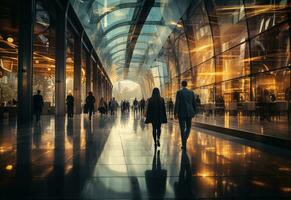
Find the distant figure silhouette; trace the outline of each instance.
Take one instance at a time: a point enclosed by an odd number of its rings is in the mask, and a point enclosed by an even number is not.
[[[37,95],[36,93],[33,97],[33,103],[34,113],[36,116],[36,121],[38,122],[40,120],[40,116],[42,112],[42,110],[44,103],[43,98],[41,94],[41,91],[39,90],[37,90]]]
[[[144,112],[146,102],[145,102],[144,98],[142,98],[139,105],[140,107],[140,113],[143,114]]]
[[[157,148],[157,146],[160,146],[161,125],[163,123],[167,123],[167,119],[165,106],[164,99],[160,96],[160,92],[158,88],[154,88],[150,99],[148,99],[148,102],[146,114],[146,119],[145,123],[150,123],[152,124],[153,132],[153,137],[155,144],[155,148]]]
[[[102,117],[104,113],[105,115],[107,112],[107,104],[104,99],[103,96],[100,100],[99,104],[99,108],[98,109],[101,115]]]
[[[170,118],[174,117],[173,116],[174,103],[173,102],[171,97],[170,100],[168,102],[168,113]]]
[[[74,98],[70,92],[67,96],[66,101],[67,108],[67,112],[68,118],[72,118],[74,113]]]
[[[113,115],[115,115],[116,109],[117,111],[118,104],[116,100],[114,99],[116,98],[112,98],[109,102],[109,105],[108,106],[110,110],[110,114]]]
[[[175,119],[179,119],[180,130],[181,132],[182,149],[186,149],[187,139],[188,139],[191,128],[192,119],[196,114],[196,108],[195,97],[194,92],[188,89],[187,88],[187,81],[183,80],[185,81],[182,81],[182,89],[177,92],[176,96],[175,109],[174,111]]]
[[[135,100],[133,102],[134,115],[136,115],[138,111],[139,102],[138,101],[136,97]]]
[[[161,168],[160,153],[159,149],[158,151],[155,151],[152,164],[152,170],[149,170],[145,171],[145,174],[147,189],[149,197],[149,199],[163,199],[163,198],[165,194],[166,188],[167,170]]]
[[[88,112],[89,118],[90,121],[91,119],[94,111],[95,97],[94,98],[93,93],[90,91],[88,94],[88,96],[86,98],[86,103],[85,105]]]

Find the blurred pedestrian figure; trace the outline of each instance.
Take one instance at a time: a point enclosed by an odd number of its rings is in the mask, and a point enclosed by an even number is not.
[[[139,104],[137,98],[135,98],[135,100],[133,102],[134,115],[136,115],[138,111],[138,108]]]
[[[145,107],[146,102],[145,102],[144,98],[142,98],[139,105],[140,105],[140,113],[143,115]]]
[[[91,119],[94,111],[95,97],[94,98],[93,93],[90,91],[88,94],[88,96],[86,98],[86,103],[85,105],[88,112],[89,118],[90,121]]]
[[[70,92],[67,96],[66,101],[67,108],[67,112],[68,118],[72,118],[73,117],[74,109],[74,98]]]
[[[109,103],[109,107],[111,115],[115,115],[116,110],[118,105],[116,100],[115,99],[114,97],[112,100],[111,98],[111,101]]]
[[[40,119],[40,115],[41,117],[42,110],[44,103],[43,98],[41,94],[41,91],[39,90],[37,90],[37,95],[36,93],[33,97],[33,103],[34,113],[36,116],[36,121],[38,122]]]
[[[98,111],[100,112],[102,118],[103,115],[107,113],[107,104],[104,99],[103,97],[100,99]]]
[[[172,118],[173,114],[174,104],[172,100],[172,98],[170,98],[170,100],[168,102],[168,113],[171,118]]]

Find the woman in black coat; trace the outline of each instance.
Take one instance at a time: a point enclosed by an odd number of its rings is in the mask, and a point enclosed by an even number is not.
[[[160,146],[160,142],[161,128],[161,124],[163,123],[167,123],[167,119],[165,106],[164,99],[160,96],[160,92],[158,88],[154,88],[152,94],[152,96],[149,100],[148,98],[148,102],[146,114],[146,119],[145,123],[151,123],[153,128],[153,137],[155,144],[155,148],[157,148],[157,146]]]

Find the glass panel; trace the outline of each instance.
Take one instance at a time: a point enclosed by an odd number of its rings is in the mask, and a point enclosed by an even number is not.
[[[195,89],[194,92],[197,97],[199,94],[200,101],[201,99],[201,104],[204,105],[208,104],[210,105],[214,103],[214,85],[209,85],[211,86],[207,86]]]
[[[107,45],[107,48],[110,49],[112,48],[118,44],[127,42],[127,38],[129,37],[126,36],[124,37],[122,37],[115,40],[111,42]]]
[[[114,29],[106,34],[106,38],[109,39],[121,33],[128,32],[130,27],[130,25],[125,25],[120,27],[119,27],[115,29]]]
[[[193,71],[193,75],[194,79],[195,87],[198,87],[207,85],[211,84],[215,82],[215,70],[214,59],[212,59],[202,64],[195,67]]]
[[[247,43],[244,43],[241,45],[231,49],[226,52],[221,54],[222,55],[217,56],[216,63],[217,81],[222,81],[232,79],[238,77],[247,75],[250,73],[249,54],[249,49]]]
[[[191,11],[189,19],[186,19],[185,21],[187,29],[186,28],[188,38],[190,51],[191,61],[192,66],[193,66],[197,65],[210,58],[214,55],[213,42],[211,31],[207,14],[203,1],[200,3]]]
[[[157,7],[153,7],[150,12],[147,18],[147,21],[160,21],[162,19],[161,8]]]
[[[181,34],[180,34],[177,45],[178,47],[178,51],[177,55],[179,59],[178,60],[180,69],[180,73],[182,73],[191,67],[190,62],[189,51],[187,39],[185,33]]]
[[[101,15],[109,11],[120,4],[129,3],[134,3],[138,0],[104,0],[95,0],[93,4],[92,5],[92,10],[95,15]]]
[[[224,51],[246,40],[247,36],[247,27],[246,23],[245,16],[243,1],[239,0],[226,1],[216,0],[207,0],[207,7],[209,11],[213,33],[214,38],[215,42],[215,48],[216,54],[222,51]]]
[[[131,21],[134,9],[135,8],[124,8],[115,11],[108,14],[102,19],[100,23],[101,23],[104,30],[105,31],[109,28],[117,24],[122,22]]]
[[[290,95],[290,70],[286,69],[284,70],[279,70],[271,72],[261,73],[257,75],[254,79],[255,85],[254,83],[253,89],[255,92],[257,101],[261,101],[260,100],[266,92],[270,95],[270,101],[276,102],[289,101],[291,100]]]
[[[288,19],[288,5],[287,0],[275,0],[277,1],[271,0],[245,0],[245,4],[246,8],[247,18],[249,29],[250,35],[251,37],[256,35],[264,31],[269,29],[279,23],[284,21]]]
[[[274,28],[269,31],[258,36],[251,41],[252,71],[253,73],[267,71],[277,68],[284,67],[290,65],[290,34],[289,36],[290,28],[287,23]]]

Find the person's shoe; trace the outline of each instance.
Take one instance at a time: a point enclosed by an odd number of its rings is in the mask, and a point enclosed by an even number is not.
[[[157,142],[157,146],[160,147],[160,143],[158,139]]]

